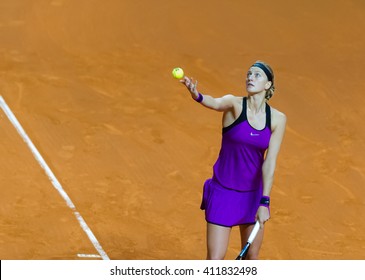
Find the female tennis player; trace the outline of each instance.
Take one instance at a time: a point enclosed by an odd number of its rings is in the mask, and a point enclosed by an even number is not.
[[[213,176],[204,183],[203,195],[201,209],[205,211],[205,216],[207,223],[207,259],[216,260],[224,259],[228,247],[231,230],[233,226],[239,226],[240,228],[242,246],[244,246],[256,220],[260,222],[260,229],[245,259],[258,259],[261,245],[263,240],[264,224],[270,217],[270,194],[272,187],[277,158],[284,135],[286,124],[286,116],[282,113],[268,105],[267,101],[271,98],[274,92],[274,75],[270,66],[264,62],[258,60],[249,68],[246,78],[246,86],[247,96],[236,96],[229,94],[219,98],[215,98],[209,95],[198,92],[197,87],[198,82],[186,77],[179,81],[187,87],[193,99],[205,107],[223,113],[222,122],[222,139],[220,152],[218,158],[213,167]]]

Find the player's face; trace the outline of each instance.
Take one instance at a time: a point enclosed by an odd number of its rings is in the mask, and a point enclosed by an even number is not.
[[[252,93],[257,93],[262,92],[268,89],[271,85],[271,84],[263,70],[257,67],[252,67],[248,70],[246,78],[246,88],[247,92]]]

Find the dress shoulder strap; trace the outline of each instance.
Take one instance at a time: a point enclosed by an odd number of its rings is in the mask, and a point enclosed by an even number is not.
[[[247,120],[247,97],[245,97],[247,96],[243,97],[242,106],[242,111],[240,117],[244,119],[241,121]]]
[[[247,120],[247,98],[245,97],[243,97],[242,106],[242,110],[238,118],[230,125],[222,128],[222,133],[224,133],[228,131],[232,128],[240,123],[245,122],[243,121]]]
[[[266,127],[268,127],[271,131],[271,107],[266,103]]]

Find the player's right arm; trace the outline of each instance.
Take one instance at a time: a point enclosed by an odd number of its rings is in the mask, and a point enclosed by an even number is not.
[[[202,94],[202,100],[200,103],[204,106],[210,109],[212,109],[221,112],[225,112],[231,110],[234,106],[236,101],[236,97],[230,94],[217,98],[215,98],[211,96],[206,94]],[[180,82],[184,84],[186,86],[190,93],[193,99],[196,100],[199,98],[199,93],[197,89],[197,81],[194,83],[193,79],[191,79],[185,76],[184,79],[180,80]]]

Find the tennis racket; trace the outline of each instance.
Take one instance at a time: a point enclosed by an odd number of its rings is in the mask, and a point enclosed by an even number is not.
[[[237,257],[236,260],[240,260],[245,259],[247,254],[249,250],[250,245],[251,245],[255,238],[260,228],[260,225],[258,221],[256,221],[256,223],[250,235],[249,236],[248,240],[246,244],[240,253]]]

